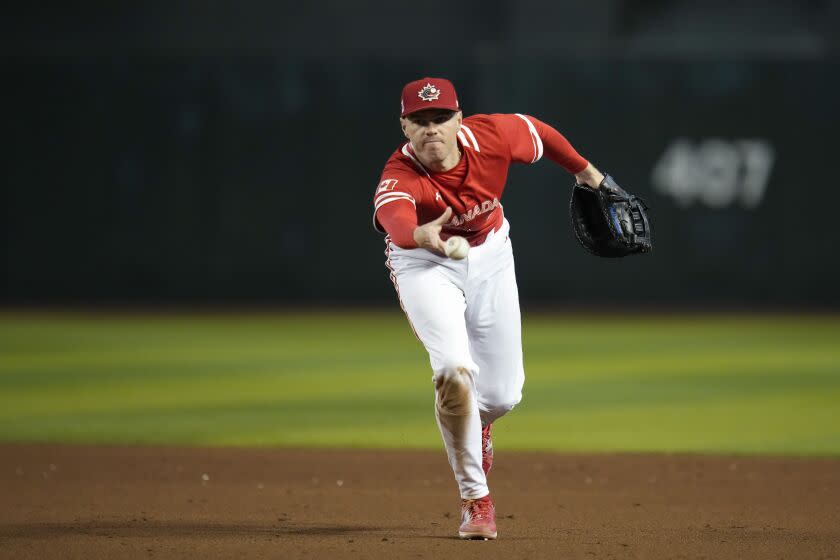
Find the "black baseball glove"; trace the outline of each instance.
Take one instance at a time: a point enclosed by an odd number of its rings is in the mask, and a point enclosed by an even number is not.
[[[570,219],[577,239],[583,247],[595,255],[602,257],[621,257],[635,253],[644,253],[652,251],[652,240],[649,220],[646,212],[648,207],[639,197],[629,194],[616,184],[611,176],[606,174],[598,189],[575,183],[570,204]]]

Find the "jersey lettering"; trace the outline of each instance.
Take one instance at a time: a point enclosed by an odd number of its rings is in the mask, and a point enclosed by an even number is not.
[[[487,200],[475,205],[475,206],[459,216],[454,216],[448,224],[449,226],[454,227],[460,226],[475,219],[478,216],[490,212],[501,205],[497,197],[492,200]]]

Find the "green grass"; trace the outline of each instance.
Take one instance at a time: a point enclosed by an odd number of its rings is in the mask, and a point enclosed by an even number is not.
[[[396,311],[257,315],[136,315],[0,312],[0,441],[286,446],[327,446],[441,448],[433,413],[433,391],[428,358],[400,312]],[[497,425],[494,434],[498,447],[574,451],[658,451],[840,455],[840,316],[707,315],[690,317],[526,315],[523,323],[527,378],[522,405]]]

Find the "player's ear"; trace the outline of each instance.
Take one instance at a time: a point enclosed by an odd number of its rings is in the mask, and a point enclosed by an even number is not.
[[[410,138],[409,137],[406,131],[407,121],[408,123],[407,119],[401,117],[400,120],[400,125],[403,133],[406,138]]]
[[[462,124],[463,119],[463,115],[462,111],[459,110],[457,113],[457,122],[459,126]]]

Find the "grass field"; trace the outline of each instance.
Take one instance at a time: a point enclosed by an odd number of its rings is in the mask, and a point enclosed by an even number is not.
[[[185,315],[140,315],[0,312],[0,441],[15,441],[221,445],[434,448],[442,447],[434,420],[431,374],[426,354],[400,312],[376,312]],[[581,315],[526,315],[523,322],[527,380],[523,403],[495,428],[495,442],[501,448],[577,451],[657,451],[840,455],[840,316],[705,315],[683,318],[664,316],[588,317]]]

